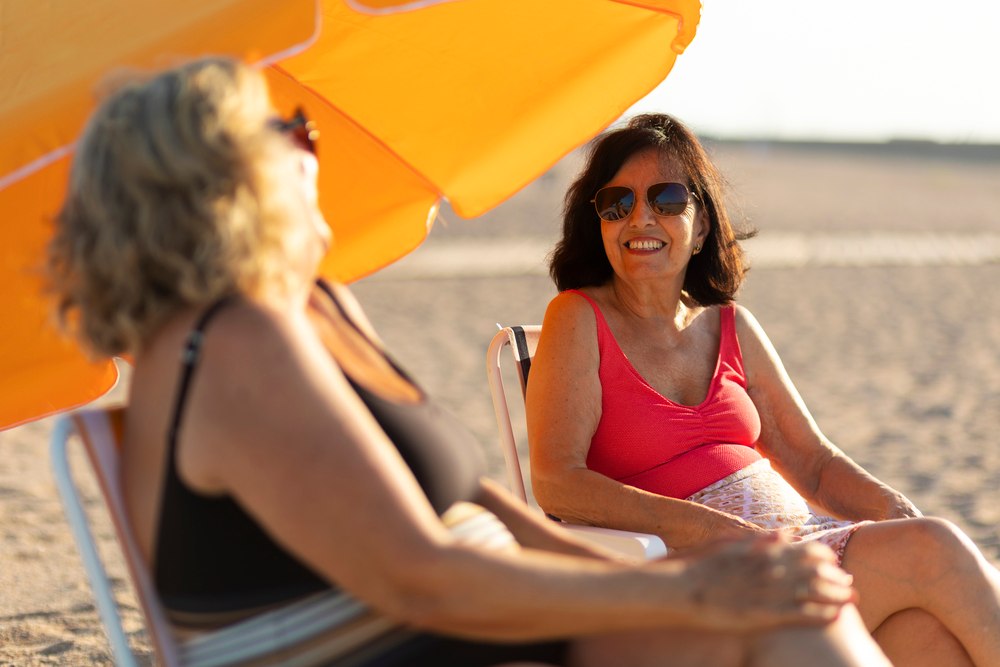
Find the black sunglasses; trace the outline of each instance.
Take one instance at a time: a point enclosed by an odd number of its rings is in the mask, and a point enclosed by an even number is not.
[[[687,208],[690,197],[698,198],[685,184],[673,182],[664,182],[651,185],[646,191],[646,198],[653,213],[658,216],[676,216]],[[598,215],[603,221],[613,222],[623,220],[629,216],[635,207],[636,194],[633,189],[625,186],[609,186],[599,189],[591,201],[594,205]]]
[[[273,119],[270,124],[273,128],[288,135],[297,146],[316,155],[317,151],[317,142],[319,138],[319,132],[314,121],[309,120],[306,116],[302,107],[298,107],[290,119]]]

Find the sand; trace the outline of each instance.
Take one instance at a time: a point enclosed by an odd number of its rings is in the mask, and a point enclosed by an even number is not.
[[[906,493],[925,513],[945,517],[962,527],[994,563],[1000,565],[1000,306],[995,293],[1000,274],[1000,151],[901,145],[880,148],[713,142],[716,157],[737,193],[736,203],[761,231],[750,247],[755,264],[740,299],[762,322],[819,425],[831,439],[874,474]],[[509,201],[479,220],[461,221],[448,212],[421,249],[389,270],[359,282],[355,291],[398,359],[436,396],[467,423],[489,457],[491,475],[504,479],[484,369],[484,352],[497,324],[538,323],[554,290],[539,261],[557,236],[561,193],[581,160],[575,153]],[[110,665],[107,646],[49,471],[47,448],[52,419],[0,433],[0,665]],[[109,557],[135,649],[150,662],[149,644],[120,562],[114,558],[113,537],[89,479],[85,485],[99,524],[99,537]],[[450,256],[458,268],[450,272],[429,270]],[[504,248],[521,258],[537,252],[532,261],[504,261]]]

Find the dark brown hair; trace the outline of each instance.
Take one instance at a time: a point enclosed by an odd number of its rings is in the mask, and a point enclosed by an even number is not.
[[[630,158],[645,150],[656,149],[662,156],[678,162],[687,174],[689,187],[704,207],[710,223],[710,229],[700,253],[691,257],[683,289],[698,303],[706,306],[732,302],[749,268],[739,241],[754,235],[752,230],[737,232],[733,227],[724,204],[724,181],[694,133],[680,122],[666,114],[646,114],[633,117],[626,126],[605,132],[592,142],[584,170],[568,190],[565,198],[562,236],[550,258],[550,274],[560,291],[603,284],[612,278],[613,271],[604,249],[601,233],[601,222],[591,201],[597,190],[607,184]]]

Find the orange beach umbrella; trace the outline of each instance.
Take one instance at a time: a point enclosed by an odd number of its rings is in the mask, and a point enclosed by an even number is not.
[[[265,66],[276,104],[285,110],[301,103],[322,130],[320,204],[337,240],[322,269],[330,279],[349,281],[380,269],[414,249],[426,236],[442,198],[463,218],[479,215],[513,194],[616,118],[663,79],[694,35],[700,8],[699,0],[171,0],[97,0],[84,4],[5,0],[0,9],[0,429],[91,401],[112,386],[117,377],[111,360],[87,360],[76,344],[54,330],[41,272],[51,221],[61,202],[74,140],[94,105],[96,85],[117,67],[150,68],[209,53],[233,55]]]

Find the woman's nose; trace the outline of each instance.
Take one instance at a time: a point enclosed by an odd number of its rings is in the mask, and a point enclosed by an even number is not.
[[[631,214],[628,220],[630,226],[637,227],[646,227],[655,224],[655,216],[647,200],[643,199],[638,201]]]

